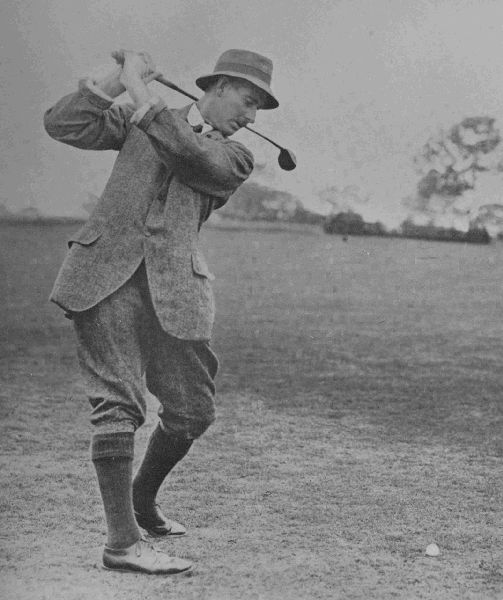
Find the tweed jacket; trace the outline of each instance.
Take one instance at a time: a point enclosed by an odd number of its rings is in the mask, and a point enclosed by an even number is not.
[[[210,339],[214,315],[214,300],[210,282],[212,276],[198,247],[198,234],[201,226],[214,209],[221,207],[253,170],[253,155],[241,144],[223,137],[216,129],[202,135],[194,133],[186,119],[190,106],[178,110],[168,109],[162,101],[151,107],[136,125],[129,122],[135,109],[132,105],[116,104],[98,95],[82,82],[78,91],[64,97],[45,113],[44,126],[52,138],[78,148],[98,150],[115,150],[119,152],[103,194],[88,221],[69,241],[70,248],[57,277],[50,299],[69,312],[79,312],[91,308],[126,282],[144,260],[154,309],[164,330],[180,339],[205,340]]]

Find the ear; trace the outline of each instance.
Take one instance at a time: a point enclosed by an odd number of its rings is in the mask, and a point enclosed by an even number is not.
[[[221,76],[218,80],[215,89],[217,96],[222,96],[226,89],[230,84],[230,80],[225,76]]]

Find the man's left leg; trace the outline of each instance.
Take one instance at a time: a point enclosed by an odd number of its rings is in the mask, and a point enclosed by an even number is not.
[[[136,518],[139,525],[153,535],[183,535],[186,529],[176,523],[165,518],[156,503],[157,494],[165,478],[177,463],[186,455],[193,443],[211,424],[215,417],[214,401],[215,389],[214,381],[218,368],[218,360],[207,342],[182,340],[172,337],[158,327],[155,340],[150,340],[153,351],[146,370],[148,390],[157,397],[161,405],[159,412],[160,420],[150,437],[143,460],[135,476],[133,484],[133,500]]]
[[[133,486],[133,502],[135,510],[135,516],[138,524],[152,535],[160,536],[167,535],[180,536],[187,532],[181,524],[164,518],[156,502],[156,496],[165,478],[177,463],[185,456],[192,445],[192,441],[182,436],[172,436],[165,433],[159,423],[150,436],[143,460],[135,476]]]

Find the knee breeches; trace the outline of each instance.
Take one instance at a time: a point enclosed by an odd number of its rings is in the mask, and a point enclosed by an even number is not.
[[[143,263],[133,277],[118,290],[90,309],[73,315],[78,342],[78,355],[92,409],[91,421],[101,432],[134,431],[146,421],[145,386],[160,402],[159,415],[162,427],[167,431],[193,439],[199,437],[214,420],[215,377],[218,367],[218,360],[206,341],[181,340],[166,333],[161,327],[151,302]]]

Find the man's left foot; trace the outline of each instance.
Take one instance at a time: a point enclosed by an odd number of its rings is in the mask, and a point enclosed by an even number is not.
[[[145,530],[151,535],[156,537],[163,536],[182,536],[186,534],[186,528],[178,522],[168,519],[164,516],[159,507],[156,503],[154,507],[147,512],[140,512],[135,510],[135,515],[138,525]]]

